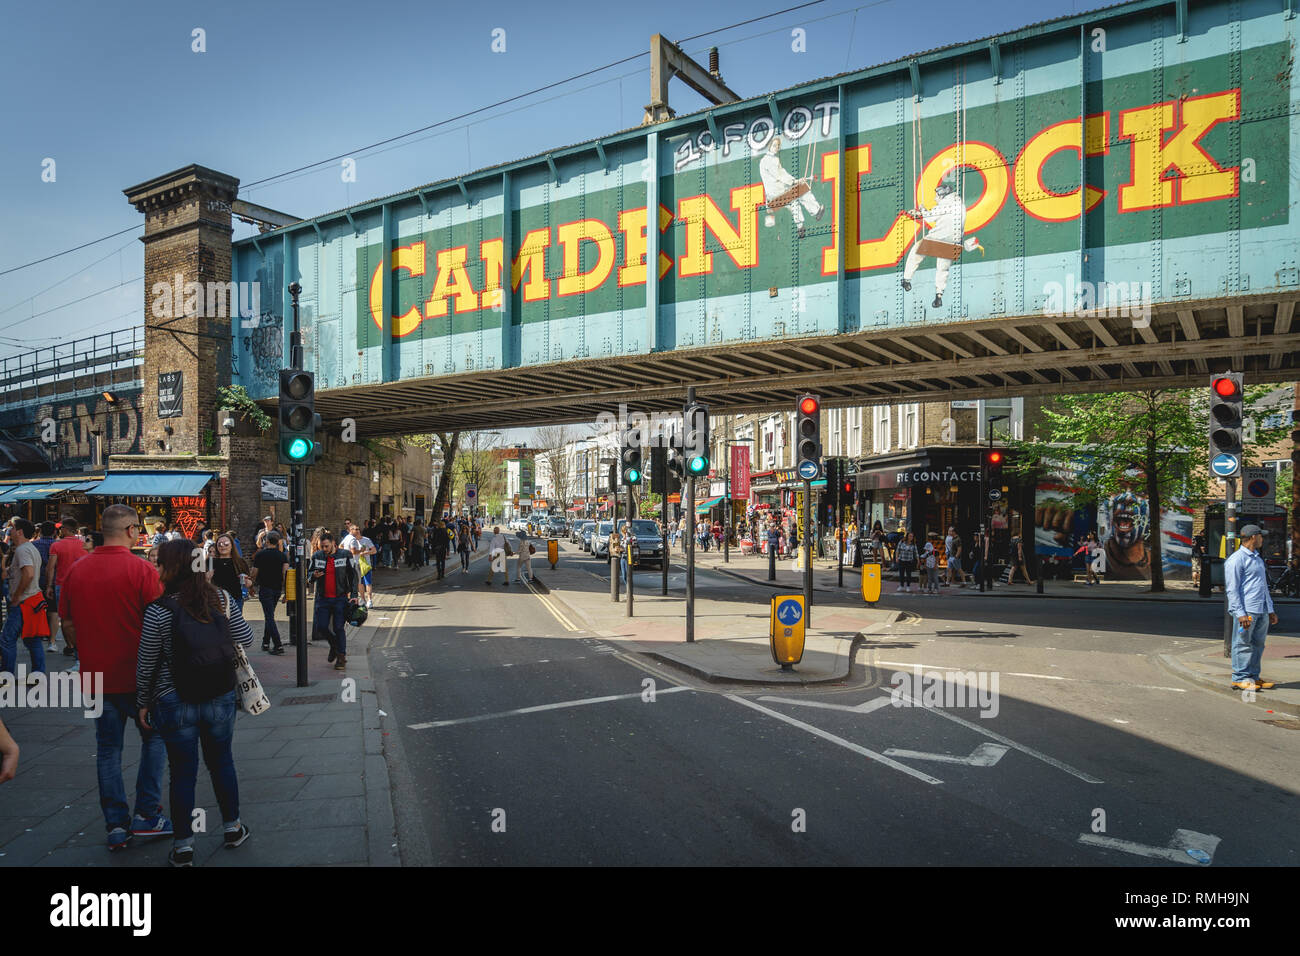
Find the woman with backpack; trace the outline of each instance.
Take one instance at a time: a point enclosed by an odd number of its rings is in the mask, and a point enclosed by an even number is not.
[[[177,867],[192,866],[194,857],[192,824],[200,747],[222,815],[225,847],[236,848],[248,838],[251,830],[240,821],[238,785],[231,747],[237,707],[235,640],[246,648],[252,645],[253,631],[244,619],[238,602],[210,582],[205,573],[193,571],[193,542],[183,538],[162,543],[159,556],[163,595],[145,608],[137,663],[136,702],[141,723],[159,731],[167,751],[170,771],[170,800],[175,832],[168,862]]]

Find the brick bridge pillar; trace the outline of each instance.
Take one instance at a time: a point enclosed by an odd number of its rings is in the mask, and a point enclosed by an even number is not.
[[[232,259],[231,205],[238,192],[238,179],[198,165],[191,165],[124,190],[127,200],[146,216],[144,242],[144,354],[140,452],[147,456],[210,455],[217,449],[209,440],[216,431],[216,389],[231,382],[231,312],[237,312],[238,300],[231,287]],[[167,394],[180,380],[174,394]]]

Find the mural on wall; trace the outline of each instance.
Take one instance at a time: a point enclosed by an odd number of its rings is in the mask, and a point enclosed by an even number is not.
[[[308,360],[341,365],[327,381],[352,384],[585,357],[849,331],[866,327],[1102,308],[1149,310],[1151,302],[1298,284],[1290,179],[1263,172],[1265,161],[1288,167],[1291,143],[1290,44],[1279,38],[1280,8],[1245,0],[1199,4],[1184,42],[1169,9],[1098,16],[1107,40],[1099,49],[1069,32],[1030,35],[1002,46],[1000,75],[993,75],[987,51],[923,63],[914,82],[905,69],[851,74],[774,97],[663,124],[408,193],[313,227],[290,227],[289,242],[244,240],[236,244],[237,271],[280,289],[285,274],[301,277],[304,309],[334,330],[331,345]],[[256,398],[275,391],[272,335],[260,360],[250,333],[239,373]],[[658,311],[645,316],[651,267]]]
[[[1073,502],[1083,489],[1072,483],[1073,470],[1058,466],[1054,476],[1040,481],[1036,489],[1034,540],[1037,553],[1049,560],[1080,563],[1083,557],[1075,557],[1089,532],[1096,532],[1105,553],[1106,578],[1116,580],[1151,580],[1151,527],[1149,503],[1139,487],[1127,489],[1091,507],[1077,508]],[[1165,578],[1189,578],[1191,574],[1191,552],[1194,511],[1178,498],[1164,503],[1161,518],[1161,561]]]
[[[139,390],[127,391],[114,389],[113,394],[117,401],[109,404],[101,395],[86,398],[44,403],[38,406],[18,408],[0,414],[0,428],[10,429],[16,436],[38,438],[42,431],[42,423],[52,419],[57,443],[53,446],[41,445],[51,457],[54,470],[82,467],[92,463],[94,452],[92,439],[97,431],[104,442],[104,456],[116,454],[139,454],[141,445],[141,394]]]

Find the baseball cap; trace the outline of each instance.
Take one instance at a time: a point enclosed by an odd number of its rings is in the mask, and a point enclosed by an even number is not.
[[[1262,530],[1259,526],[1252,524],[1248,524],[1241,529],[1239,533],[1241,538],[1248,538],[1257,535],[1263,534]]]

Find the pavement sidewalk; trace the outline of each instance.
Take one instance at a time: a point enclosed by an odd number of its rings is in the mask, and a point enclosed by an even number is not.
[[[684,585],[680,573],[674,575],[668,596],[661,595],[662,575],[655,569],[635,572],[634,617],[626,616],[625,592],[621,590],[619,604],[610,600],[609,578],[595,572],[595,563],[569,552],[562,555],[560,568],[553,572],[544,563],[533,562],[538,572],[534,588],[547,602],[558,603],[589,630],[624,649],[678,666],[708,681],[772,684],[808,684],[841,681],[848,677],[853,646],[867,636],[885,631],[901,616],[901,612],[870,608],[814,607],[802,660],[792,671],[784,671],[772,659],[769,642],[770,600],[764,591],[748,599],[721,593],[731,582],[704,568],[697,572],[694,643],[685,641]]]
[[[1208,597],[1201,597],[1190,581],[1166,580],[1166,592],[1153,594],[1147,581],[1103,581],[1092,587],[1083,582],[1049,580],[1044,582],[1044,593],[1039,595],[1035,584],[1017,583],[1010,586],[996,580],[992,591],[979,592],[977,588],[941,587],[941,594],[960,594],[979,597],[1052,598],[1167,602],[1204,604],[1223,603],[1222,590],[1216,590]],[[722,552],[713,550],[704,553],[696,549],[697,567],[707,568],[753,583],[772,588],[802,590],[804,572],[792,570],[793,558],[777,558],[776,582],[768,580],[768,558],[764,555],[744,555],[733,549],[725,563]],[[827,591],[856,590],[860,588],[861,569],[844,566],[842,589],[835,561],[813,558],[814,589]],[[882,598],[898,592],[897,572],[886,572],[882,587]],[[1275,604],[1300,604],[1300,600],[1275,598]],[[674,552],[674,561],[684,562],[684,555],[678,550]]]
[[[275,658],[260,651],[263,624],[260,603],[250,598],[243,610],[256,635],[249,660],[271,699],[271,709],[257,716],[237,715],[233,749],[240,792],[241,816],[253,833],[247,844],[226,853],[221,842],[220,815],[206,768],[199,768],[196,806],[206,809],[207,832],[196,834],[196,866],[399,865],[389,780],[384,754],[387,729],[378,706],[367,653],[370,643],[385,630],[384,609],[397,604],[395,593],[430,577],[430,569],[382,571],[376,577],[376,604],[366,625],[349,630],[347,674],[327,663],[325,642],[309,645],[309,687],[297,687],[294,648]],[[171,838],[142,839],[126,851],[110,854],[98,795],[94,722],[78,708],[6,708],[0,714],[21,749],[17,777],[0,787],[0,866],[165,866]],[[122,774],[131,803],[140,749],[138,732],[126,727]],[[57,652],[46,657],[51,671],[76,664]],[[282,608],[278,626],[285,641],[289,635]],[[167,775],[163,776],[163,805],[168,816]],[[19,664],[29,664],[25,650],[19,650]]]
[[[1290,720],[1293,729],[1300,729],[1300,637],[1269,634],[1266,641],[1261,666],[1261,677],[1278,685],[1270,690],[1257,692],[1253,697],[1231,687],[1232,675],[1231,660],[1223,656],[1222,645],[1174,654],[1157,655],[1156,661],[1168,671],[1178,677],[1219,693],[1241,699],[1265,710],[1282,720]]]

